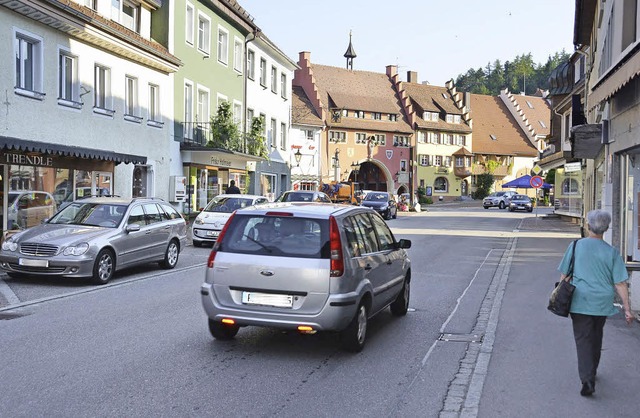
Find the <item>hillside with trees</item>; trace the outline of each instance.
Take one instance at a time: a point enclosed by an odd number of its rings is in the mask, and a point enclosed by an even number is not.
[[[568,60],[569,55],[564,49],[548,57],[546,63],[534,63],[530,53],[517,56],[511,61],[501,62],[497,59],[492,63],[488,63],[486,67],[476,69],[470,68],[466,73],[458,75],[455,82],[456,90],[467,92],[490,95],[499,95],[501,90],[506,88],[511,92],[517,93],[524,92],[530,95],[535,93],[538,88],[545,90],[549,89],[549,74],[561,63]]]

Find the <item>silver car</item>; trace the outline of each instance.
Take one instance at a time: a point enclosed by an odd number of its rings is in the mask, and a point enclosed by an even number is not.
[[[186,222],[177,210],[163,200],[148,198],[125,199],[112,197],[98,197],[79,200],[68,205],[46,222],[13,235],[3,242],[0,252],[0,268],[13,278],[30,274],[69,277],[91,277],[96,284],[106,284],[117,270],[143,263],[158,262],[165,268],[171,269],[177,264],[180,251],[186,244]]]
[[[402,316],[406,314],[409,302],[411,274],[410,260],[406,251],[411,245],[411,241],[404,239],[397,240],[383,219],[371,209],[349,205],[309,203],[275,203],[238,210],[230,218],[210,254],[201,293],[204,309],[208,317],[210,333],[217,339],[225,340],[233,338],[241,327],[250,325],[295,330],[305,333],[320,331],[340,331],[343,346],[350,351],[360,351],[365,343],[368,319],[390,306],[393,315]]]
[[[221,194],[212,199],[194,220],[192,230],[193,246],[200,247],[204,244],[213,244],[217,239],[220,232],[231,215],[234,210],[258,204],[268,203],[268,198],[257,195]]]

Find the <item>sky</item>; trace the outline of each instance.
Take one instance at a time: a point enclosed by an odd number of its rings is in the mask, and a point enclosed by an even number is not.
[[[406,71],[417,71],[418,81],[440,86],[473,68],[483,68],[497,59],[503,63],[519,55],[531,53],[534,63],[545,63],[550,55],[564,50],[570,54],[573,50],[573,25],[575,1],[571,0],[381,0],[238,0],[269,39],[296,63],[301,50],[311,52],[311,63],[346,68],[344,54],[348,47],[350,30],[356,56],[353,63],[353,69],[385,73],[387,65],[397,65],[402,80],[406,80]]]

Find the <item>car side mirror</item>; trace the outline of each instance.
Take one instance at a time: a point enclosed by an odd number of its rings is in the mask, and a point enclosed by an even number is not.
[[[139,224],[130,224],[128,225],[127,225],[126,229],[125,229],[127,233],[135,232],[140,231],[141,228]]]
[[[405,239],[400,239],[397,244],[397,247],[402,249],[406,249],[411,248],[411,240]]]

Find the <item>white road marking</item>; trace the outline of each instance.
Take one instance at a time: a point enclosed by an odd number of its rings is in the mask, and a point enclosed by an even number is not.
[[[20,300],[10,287],[4,280],[0,279],[0,295],[6,299],[9,305],[12,305],[20,303]]]

